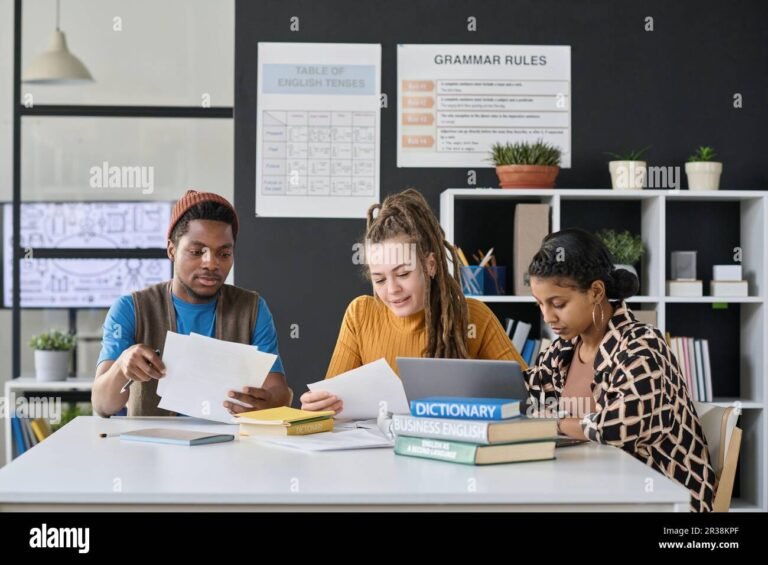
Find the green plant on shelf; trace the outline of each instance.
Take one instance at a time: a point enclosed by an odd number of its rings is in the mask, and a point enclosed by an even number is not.
[[[58,330],[52,330],[34,336],[29,340],[29,345],[33,350],[50,351],[70,351],[75,347],[76,341],[76,335],[64,333]]]
[[[612,256],[616,264],[635,265],[640,259],[645,251],[641,236],[639,235],[634,235],[628,231],[618,232],[611,230],[602,230],[595,235],[605,244]]]
[[[488,159],[497,166],[512,165],[529,165],[552,166],[559,166],[561,159],[561,150],[557,147],[549,144],[541,140],[534,143],[525,142],[505,143],[496,143],[491,146],[491,157]]]
[[[710,162],[714,160],[717,156],[711,146],[700,146],[694,154],[690,156],[687,160],[689,162]]]
[[[630,149],[619,153],[607,152],[605,153],[614,159],[614,160],[619,161],[643,161],[645,154],[651,146],[645,146],[647,147],[638,150],[634,150]]]

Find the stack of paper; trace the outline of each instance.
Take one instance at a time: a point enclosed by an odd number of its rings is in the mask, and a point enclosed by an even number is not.
[[[195,334],[187,336],[168,331],[163,352],[163,362],[167,368],[166,376],[158,381],[157,394],[162,398],[158,407],[189,416],[232,424],[232,416],[223,405],[224,401],[242,404],[228,396],[230,390],[241,391],[245,386],[258,387],[262,386],[276,359],[277,355],[259,352],[255,346],[224,341]]]
[[[308,388],[312,391],[328,391],[343,401],[342,419],[361,420],[375,418],[383,411],[393,413],[409,413],[409,406],[402,382],[383,358],[332,378],[309,384]]]

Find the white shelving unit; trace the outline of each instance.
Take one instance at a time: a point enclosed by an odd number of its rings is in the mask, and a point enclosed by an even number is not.
[[[70,378],[65,381],[45,382],[39,381],[32,377],[19,377],[5,382],[4,392],[6,399],[10,399],[12,394],[16,396],[29,392],[44,391],[53,393],[67,391],[91,391],[95,379],[86,377]],[[13,437],[10,422],[10,417],[4,419],[5,449],[5,458],[6,464],[11,462],[13,458]]]
[[[450,189],[443,192],[440,199],[440,220],[448,241],[461,245],[455,238],[455,209],[465,201],[512,201],[545,203],[550,205],[551,232],[570,226],[561,225],[563,205],[571,201],[638,202],[641,213],[641,234],[646,250],[641,265],[641,290],[647,295],[632,297],[629,303],[642,303],[644,308],[655,307],[658,327],[663,332],[667,327],[667,305],[726,303],[740,309],[739,345],[740,373],[727,376],[738,381],[741,398],[715,398],[714,403],[720,405],[738,404],[742,410],[741,425],[744,431],[739,462],[740,496],[732,502],[732,511],[768,511],[768,390],[768,305],[765,300],[768,295],[768,191],[725,191],[703,192],[647,190],[543,189]],[[708,296],[692,298],[666,296],[666,239],[667,209],[670,202],[692,203],[701,202],[738,203],[743,276],[749,283],[750,296],[741,298]],[[474,296],[489,303],[535,303],[531,296]],[[707,228],[691,225],[692,230]]]

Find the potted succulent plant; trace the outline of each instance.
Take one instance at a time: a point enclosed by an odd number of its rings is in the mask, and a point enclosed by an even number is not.
[[[643,157],[648,147],[638,150],[630,150],[623,153],[606,153],[615,159],[609,162],[609,171],[611,175],[612,185],[612,189],[644,189],[647,177],[647,164]]]
[[[557,147],[539,140],[534,143],[525,142],[505,143],[497,143],[492,146],[490,159],[496,166],[496,171],[502,188],[552,188],[558,175],[561,156],[561,150]]]
[[[721,162],[713,161],[716,156],[712,147],[706,146],[700,146],[696,153],[689,157],[685,167],[688,182],[689,190],[718,190],[720,178],[723,166]]]
[[[66,380],[69,370],[70,354],[76,343],[76,337],[71,334],[65,334],[57,329],[34,336],[30,340],[29,345],[35,352],[35,367],[37,381],[59,381]]]
[[[634,235],[628,231],[618,232],[611,230],[604,230],[595,234],[606,246],[616,262],[613,268],[620,269],[625,269],[629,271],[639,278],[635,266],[639,261],[645,251],[643,242],[640,235]]]

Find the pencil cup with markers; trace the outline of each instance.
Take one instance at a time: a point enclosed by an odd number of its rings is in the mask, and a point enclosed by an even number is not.
[[[475,296],[480,295],[506,295],[506,267],[502,266],[461,266],[460,275],[463,293],[467,295]]]
[[[484,294],[489,295],[506,295],[506,266],[487,266],[483,268],[484,272]]]
[[[484,295],[484,283],[485,275],[483,267],[475,266],[461,266],[460,271],[460,276],[463,293],[466,295]]]

